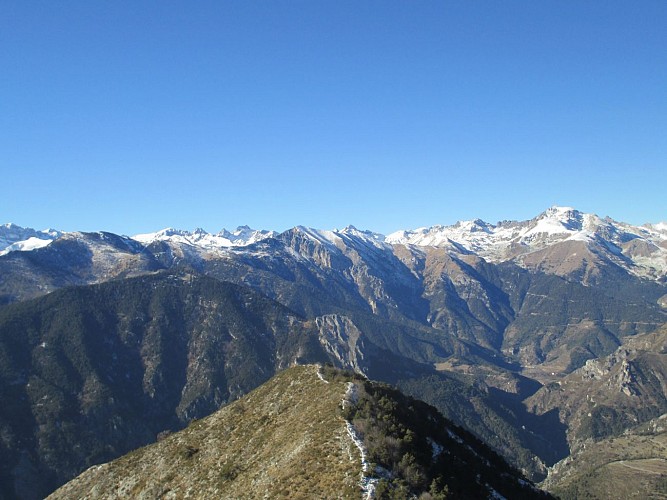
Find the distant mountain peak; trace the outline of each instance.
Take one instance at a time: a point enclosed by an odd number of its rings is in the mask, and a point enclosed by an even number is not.
[[[556,215],[565,214],[569,216],[571,214],[580,214],[581,212],[573,207],[557,205],[553,205],[547,209],[544,213],[550,215]]]
[[[338,231],[339,230],[333,231],[336,233],[356,237],[365,240],[374,244],[384,244],[386,239],[385,235],[368,230],[361,230],[352,225],[349,225],[342,230]]]
[[[159,241],[164,241],[179,244],[183,244],[211,250],[245,246],[278,234],[272,231],[255,230],[247,226],[240,226],[233,233],[223,228],[218,234],[214,235],[201,228],[197,228],[192,232],[172,228],[168,228],[152,233],[139,234],[132,237],[134,240],[146,245]]]
[[[462,231],[477,232],[481,231],[489,233],[493,230],[494,226],[478,218],[473,220],[459,221],[453,226],[462,229]]]
[[[533,220],[540,221],[549,221],[541,227],[547,232],[559,231],[559,224],[567,231],[577,231],[583,228],[585,218],[597,218],[597,216],[589,214],[585,214],[571,207],[552,206]],[[550,227],[548,222],[555,223]]]
[[[30,228],[25,228],[13,223],[0,224],[0,256],[7,254],[13,251],[29,251],[46,246],[63,234],[61,231],[50,229],[40,231]]]

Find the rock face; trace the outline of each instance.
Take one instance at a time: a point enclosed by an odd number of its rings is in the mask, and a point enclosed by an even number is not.
[[[543,387],[525,402],[535,414],[558,412],[561,421],[567,425],[567,438],[572,458],[555,468],[547,484],[551,487],[557,487],[559,483],[558,477],[570,475],[564,472],[577,456],[590,456],[590,449],[603,450],[603,445],[593,445],[597,442],[603,443],[633,433],[632,429],[645,425],[653,419],[660,419],[667,411],[667,328],[655,333],[628,338],[620,348],[610,356],[596,360],[590,360],[581,368],[560,380]],[[635,458],[641,454],[637,445],[641,440],[634,444]],[[654,455],[667,460],[667,455]]]
[[[626,430],[622,435],[589,442],[566,459],[552,467],[547,478],[541,485],[564,499],[573,499],[587,497],[618,499],[633,498],[658,498],[665,489],[665,476],[667,472],[667,413],[659,417],[643,424]]]
[[[398,494],[418,495],[427,491],[454,494],[459,498],[496,498],[500,495],[518,494],[523,498],[544,498],[548,497],[516,474],[496,455],[465,432],[442,419],[434,409],[409,400],[397,393],[331,370],[320,374],[320,367],[311,365],[284,371],[245,397],[153,445],[135,451],[113,462],[93,467],[49,496],[50,499],[81,498],[357,498],[370,495]],[[420,409],[397,421],[401,429],[390,431],[364,421],[363,429],[354,426],[362,419],[349,416],[381,412],[386,418],[399,414],[386,408],[403,406],[407,402]],[[388,459],[381,460],[366,443],[376,444],[381,439],[406,448],[400,466],[391,467]],[[422,467],[417,451],[408,452],[422,448],[427,454],[429,465]],[[380,460],[376,469],[365,462],[369,459]],[[434,432],[430,441],[424,433],[424,428]],[[379,398],[369,397],[376,390],[381,392]],[[371,409],[381,403],[382,409]],[[455,467],[462,471],[454,475]],[[401,439],[391,434],[397,432]]]
[[[336,360],[338,365],[345,369],[350,369],[357,373],[364,374],[364,365],[363,361],[364,351],[363,347],[358,345],[362,336],[362,332],[348,318],[335,315],[326,315],[317,318],[316,322],[318,329],[319,339],[325,350],[328,354]]]

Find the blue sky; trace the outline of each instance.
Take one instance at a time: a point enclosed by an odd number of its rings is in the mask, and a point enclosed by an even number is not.
[[[281,230],[300,224],[327,229],[349,225],[384,232],[467,219],[528,219],[556,203],[634,223],[667,220],[667,3],[663,1],[341,1],[53,1],[9,0],[0,3],[0,221],[38,228],[53,227],[66,230],[107,230],[129,235],[168,227],[214,231],[239,225]]]

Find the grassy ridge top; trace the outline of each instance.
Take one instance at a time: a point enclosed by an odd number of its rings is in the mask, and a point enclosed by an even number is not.
[[[359,452],[349,438],[339,409],[347,387],[345,382],[332,380],[327,384],[317,376],[318,366],[291,367],[246,396],[206,418],[191,423],[187,429],[169,436],[155,444],[137,450],[113,462],[92,468],[54,493],[49,498],[238,498],[358,498],[361,466]]]
[[[425,500],[452,498],[547,498],[547,494],[538,490],[484,444],[440,415],[435,408],[402,394],[392,387],[362,379],[354,374],[327,367],[309,365],[290,367],[247,395],[210,416],[192,423],[185,429],[109,463],[93,467],[55,492],[50,498],[106,498],[356,498],[370,494],[379,499],[418,498]],[[361,489],[362,468],[366,477],[365,492]],[[366,460],[362,466],[361,449]]]

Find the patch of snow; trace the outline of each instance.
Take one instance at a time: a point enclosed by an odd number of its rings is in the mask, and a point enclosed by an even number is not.
[[[334,246],[341,241],[340,236],[334,231],[322,230],[310,228],[303,226],[298,226],[294,228],[312,240],[322,245],[329,246],[333,245]]]
[[[444,450],[444,447],[429,437],[427,440],[430,445],[432,449],[432,459],[436,459]]]
[[[576,232],[567,238],[566,241],[577,241],[590,242],[595,239],[595,234],[591,232],[583,230]]]
[[[449,437],[455,441],[460,444],[464,444],[464,442],[462,438],[455,434],[449,429],[446,429],[446,431]]]
[[[26,240],[17,242],[16,242],[6,247],[4,250],[0,251],[0,255],[4,255],[10,252],[15,251],[30,251],[35,249],[42,248],[49,245],[53,240],[42,239],[35,237],[31,237]]]
[[[329,384],[329,381],[325,380],[321,373],[320,368],[321,367],[318,367],[317,374],[318,378],[325,383]]]
[[[335,230],[334,232],[338,237],[342,239],[345,237],[363,242],[375,247],[382,249],[390,248],[390,245],[386,241],[386,237],[381,234],[366,230],[360,230],[351,225],[341,230]]]
[[[369,470],[371,469],[371,465],[367,457],[367,451],[363,445],[363,442],[350,422],[346,422],[346,427],[348,434],[360,452],[361,456],[362,469],[360,483],[361,488],[364,494],[363,498],[369,500],[374,498],[377,484],[380,480],[377,478],[373,478],[368,475]]]
[[[519,478],[517,480],[522,487],[531,489],[532,490],[537,493],[541,492],[542,491],[533,484],[523,479]]]
[[[486,486],[489,490],[489,497],[490,499],[499,500],[508,500],[504,496],[499,493],[489,485],[487,483]]]
[[[358,393],[355,384],[351,382],[348,382],[346,392],[344,397],[342,401],[342,406],[344,409],[348,405],[355,405],[358,401]]]

